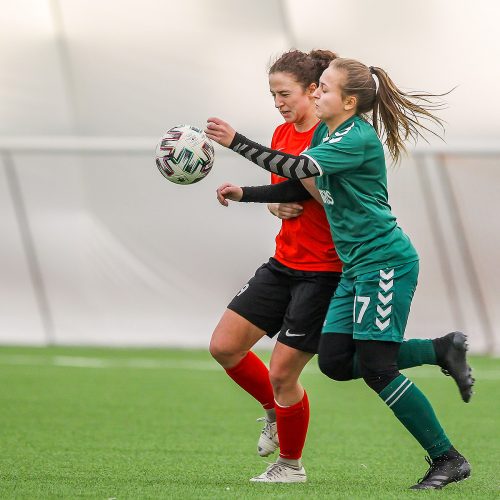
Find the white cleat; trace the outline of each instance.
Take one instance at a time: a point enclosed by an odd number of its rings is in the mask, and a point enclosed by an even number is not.
[[[278,461],[269,465],[265,472],[260,475],[250,479],[251,482],[283,483],[306,482],[307,479],[305,469],[302,467],[298,468]]]
[[[269,422],[266,417],[262,417],[256,420],[259,421],[264,421],[265,423],[259,438],[258,445],[257,449],[260,456],[265,457],[275,452],[279,445],[277,430],[277,426],[276,422]]]

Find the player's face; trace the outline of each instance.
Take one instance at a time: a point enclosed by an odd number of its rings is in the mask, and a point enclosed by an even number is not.
[[[312,116],[314,112],[312,93],[315,87],[305,90],[296,80],[292,74],[283,72],[277,72],[269,75],[270,92],[273,97],[275,105],[287,123],[299,123]]]
[[[342,115],[346,110],[346,103],[342,95],[341,87],[344,81],[345,76],[343,72],[329,66],[323,73],[320,79],[319,85],[314,94],[317,117],[326,122]]]

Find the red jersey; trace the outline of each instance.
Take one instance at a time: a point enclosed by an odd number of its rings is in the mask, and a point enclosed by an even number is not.
[[[324,209],[316,200],[310,199],[299,203],[303,206],[303,211],[300,216],[282,221],[281,229],[276,238],[276,250],[274,258],[284,265],[293,269],[305,271],[325,271],[342,272],[342,265],[334,247],[329,226]],[[292,123],[284,123],[276,128],[271,143],[272,149],[279,150],[295,155],[299,155],[309,146],[317,124],[307,132],[298,132]],[[271,173],[273,184],[284,181],[287,179]]]

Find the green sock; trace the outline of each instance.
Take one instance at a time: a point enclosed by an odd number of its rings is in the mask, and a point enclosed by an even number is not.
[[[434,345],[431,339],[411,339],[402,342],[400,348],[397,360],[398,369],[404,369],[424,365],[422,364],[436,365],[437,363]],[[359,370],[358,359],[357,354],[354,354],[353,365],[353,380],[361,377]]]
[[[432,460],[450,449],[451,444],[439,422],[430,403],[421,391],[407,378],[403,375],[400,375],[386,386],[379,394],[380,397],[387,405],[406,428],[429,454]]]

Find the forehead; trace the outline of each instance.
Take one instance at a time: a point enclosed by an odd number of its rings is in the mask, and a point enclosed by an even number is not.
[[[276,91],[287,89],[293,89],[301,86],[297,81],[294,75],[290,73],[286,72],[276,72],[269,75],[269,83],[271,90]]]
[[[344,71],[329,66],[323,73],[320,78],[320,82],[330,87],[341,86],[345,78],[345,74]]]

